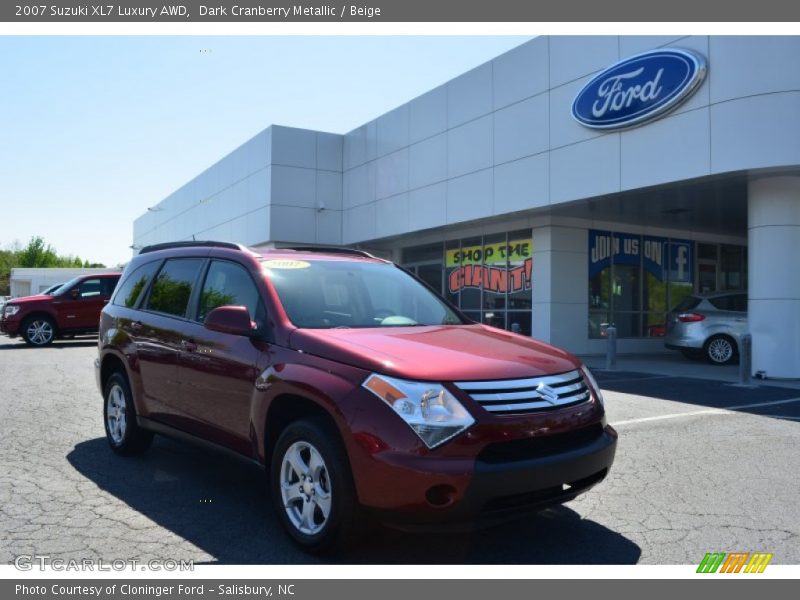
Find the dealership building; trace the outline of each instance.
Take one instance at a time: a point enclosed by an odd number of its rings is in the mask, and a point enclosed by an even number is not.
[[[774,378],[800,378],[800,179],[800,37],[728,37],[554,36],[536,38],[342,135],[272,125],[137,218],[133,228],[134,248],[172,240],[215,239],[254,245],[345,245],[365,249],[403,265],[454,301],[473,319],[529,334],[582,355],[604,352],[601,323],[615,323],[621,352],[662,352],[666,314],[692,292],[747,291],[749,328],[753,342],[753,369]]]

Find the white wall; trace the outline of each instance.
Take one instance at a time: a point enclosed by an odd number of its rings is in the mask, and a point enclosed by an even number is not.
[[[108,268],[104,269],[90,268],[85,269],[81,268],[13,268],[10,275],[10,293],[13,298],[29,295],[36,295],[54,285],[64,283],[73,278],[81,275],[97,273],[117,272],[121,269]]]
[[[154,210],[146,212],[133,222],[133,245],[135,250],[147,245],[169,241],[197,239],[210,239],[255,244],[269,240],[269,205],[271,178],[271,157],[273,128],[267,128],[158,203],[154,202]]]
[[[536,38],[343,135],[274,126],[266,129],[159,203],[134,222],[134,246],[181,239],[218,239],[254,244],[272,241],[330,244],[352,244],[633,189],[728,172],[800,164],[800,110],[800,37],[666,36],[553,36]],[[695,94],[670,115],[630,131],[606,133],[588,129],[571,119],[570,105],[577,92],[593,75],[622,58],[662,45],[699,51],[708,59],[708,75]]]
[[[271,126],[247,142],[172,194],[134,222],[134,250],[150,244],[180,240],[219,240],[255,245],[271,241],[328,244],[341,244],[342,220],[342,135],[278,126]]]
[[[748,324],[752,339],[752,372],[762,371],[769,377],[800,379],[800,274],[794,262],[800,242],[800,176],[774,176],[753,179],[749,185],[748,266]],[[783,266],[779,277],[776,273],[775,265]]]
[[[354,243],[460,223],[612,193],[734,171],[800,164],[800,110],[800,37],[736,37],[556,36],[537,38],[474,69],[345,135],[343,162],[343,243]],[[628,131],[605,133],[585,128],[573,119],[569,109],[576,94],[597,72],[626,57],[661,45],[696,50],[708,59],[709,74],[693,96],[665,118]]]

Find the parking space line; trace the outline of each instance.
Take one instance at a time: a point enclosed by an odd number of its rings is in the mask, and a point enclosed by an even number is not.
[[[612,426],[617,427],[625,425],[654,421],[665,420],[691,416],[735,414],[740,411],[752,408],[758,408],[800,402],[800,398],[789,399],[747,404],[735,406],[677,413],[632,419],[612,423]],[[782,417],[779,415],[759,415],[762,416],[769,416],[775,418],[800,419],[789,417]]]

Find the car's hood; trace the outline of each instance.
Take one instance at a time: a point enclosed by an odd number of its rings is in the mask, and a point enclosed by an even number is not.
[[[29,296],[10,299],[6,304],[25,304],[37,302],[49,302],[53,300],[54,296],[40,295],[36,295],[32,296]]]
[[[290,336],[290,345],[295,349],[368,370],[409,379],[435,381],[485,380],[530,377],[568,371],[580,365],[579,361],[571,354],[530,338],[482,325],[462,325],[356,329],[298,329]]]

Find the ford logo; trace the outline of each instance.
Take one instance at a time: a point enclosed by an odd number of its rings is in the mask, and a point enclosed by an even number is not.
[[[706,63],[703,57],[691,51],[679,49],[659,49],[636,55],[619,62],[600,73],[582,88],[572,103],[572,115],[580,123],[589,128],[606,130],[627,128],[645,123],[663,115],[676,107],[694,93],[705,77]]]

